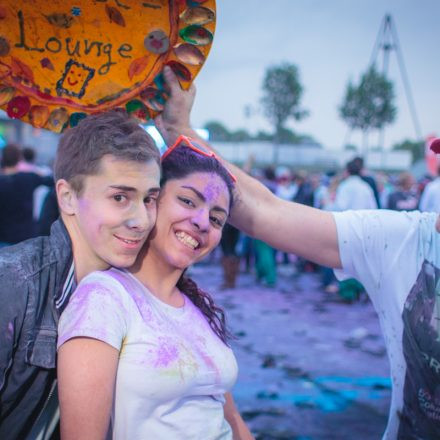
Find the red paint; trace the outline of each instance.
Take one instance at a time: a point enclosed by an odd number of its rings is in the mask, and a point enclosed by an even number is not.
[[[439,154],[440,154],[440,138],[435,138],[437,139],[432,140],[430,147],[430,148],[434,153]]]
[[[24,96],[18,96],[9,101],[7,108],[7,113],[9,117],[14,119],[18,119],[22,117],[27,114],[31,106],[30,99]]]

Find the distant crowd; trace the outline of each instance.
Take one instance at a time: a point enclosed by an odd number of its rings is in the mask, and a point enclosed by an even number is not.
[[[1,156],[0,191],[0,204],[1,208],[0,221],[0,247],[11,245],[36,236],[49,234],[51,224],[58,216],[58,211],[54,189],[54,182],[51,169],[46,166],[40,166],[35,163],[36,153],[34,149],[29,147],[23,147],[13,144],[9,144],[3,148]]]
[[[374,209],[378,208],[402,211],[409,211],[416,210],[432,212],[440,212],[440,199],[434,196],[440,184],[440,177],[425,175],[421,178],[417,179],[408,171],[397,173],[372,172],[364,168],[364,160],[360,157],[356,157],[346,164],[345,169],[339,172],[331,171],[319,173],[301,171],[295,172],[286,167],[268,167],[264,169],[253,170],[252,174],[261,181],[279,197],[284,199],[330,211],[342,211],[350,209]]]
[[[321,173],[301,171],[295,172],[285,166],[257,168],[249,164],[244,165],[245,170],[263,183],[280,198],[328,211],[338,211],[379,208],[400,211],[418,210],[432,212],[440,212],[440,198],[436,196],[440,189],[440,177],[433,178],[429,174],[417,179],[409,172],[387,174],[383,172],[374,173],[365,169],[362,157],[356,157],[346,164],[345,169],[339,172],[331,171]],[[32,148],[10,144],[2,149],[0,183],[0,203],[2,207],[0,218],[0,247],[11,245],[36,236],[49,234],[51,225],[59,216],[51,168],[36,164],[36,151]],[[351,301],[358,297],[363,288],[354,281],[338,283],[330,269],[320,267],[303,259],[277,252],[261,240],[254,240],[242,234],[232,226],[228,225],[224,229],[220,246],[222,252],[221,263],[224,275],[223,288],[234,288],[242,263],[245,271],[255,271],[257,281],[269,287],[275,287],[277,279],[277,265],[293,262],[299,272],[310,271],[322,273],[323,288],[330,293],[339,292],[344,300]]]
[[[417,210],[429,212],[440,212],[440,178],[427,175],[417,179],[409,172],[394,173],[374,172],[367,170],[361,157],[355,157],[347,163],[344,169],[339,172],[332,171],[317,173],[319,172],[293,171],[285,166],[256,168],[249,164],[245,164],[245,170],[263,183],[280,198],[328,211],[338,211],[382,208],[398,211],[410,211]],[[323,289],[329,293],[339,293],[339,297],[342,301],[351,302],[359,298],[364,291],[363,287],[356,280],[337,281],[331,269],[322,267],[298,257],[281,253],[276,251],[260,240],[254,240],[240,233],[229,226],[224,230],[221,246],[223,252],[222,261],[224,276],[223,288],[233,288],[239,271],[239,267],[243,264],[246,272],[255,271],[257,281],[269,287],[275,287],[277,279],[277,266],[281,264],[294,264],[298,272],[316,272],[321,274]]]

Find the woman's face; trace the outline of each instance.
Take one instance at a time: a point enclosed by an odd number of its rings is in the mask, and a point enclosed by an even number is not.
[[[150,236],[148,250],[167,264],[174,268],[183,269],[200,260],[214,249],[220,241],[223,226],[226,222],[229,212],[230,197],[226,184],[221,177],[214,173],[197,172],[180,179],[169,180],[162,189],[158,202],[157,220],[156,225]]]

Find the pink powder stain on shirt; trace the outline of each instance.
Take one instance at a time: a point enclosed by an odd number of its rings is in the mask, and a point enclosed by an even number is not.
[[[166,367],[178,359],[179,355],[179,351],[176,346],[171,343],[165,339],[162,339],[158,342],[161,344],[157,352],[156,362],[155,360],[154,366],[158,368],[162,367]]]

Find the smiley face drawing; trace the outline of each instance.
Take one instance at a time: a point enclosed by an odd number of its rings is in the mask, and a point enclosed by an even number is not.
[[[63,75],[57,83],[56,86],[57,96],[66,95],[79,98],[83,96],[86,90],[88,83],[94,75],[95,69],[91,68],[72,59],[71,59],[66,63]]]

